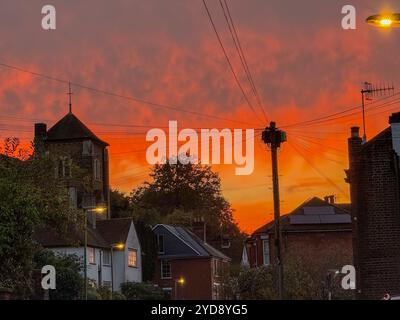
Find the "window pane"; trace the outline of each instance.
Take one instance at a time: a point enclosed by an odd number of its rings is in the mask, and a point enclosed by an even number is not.
[[[88,248],[88,251],[89,263],[94,264],[95,262],[95,249],[93,248]]]
[[[131,267],[136,267],[137,265],[137,251],[132,249],[129,250],[128,259],[128,266]]]
[[[265,265],[269,265],[270,263],[270,259],[269,244],[269,240],[263,240],[263,264]]]
[[[103,254],[103,264],[106,265],[110,265],[111,263],[110,252],[106,251],[104,251]]]
[[[164,278],[171,278],[171,263],[168,261],[161,260],[161,277]]]

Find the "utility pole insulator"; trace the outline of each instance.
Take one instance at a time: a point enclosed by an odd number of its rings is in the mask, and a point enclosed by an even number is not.
[[[265,129],[262,133],[262,138],[263,142],[269,146],[271,150],[272,166],[273,193],[274,209],[274,218],[275,242],[274,240],[275,248],[275,265],[277,269],[277,285],[278,289],[279,299],[283,299],[283,268],[281,256],[282,237],[281,233],[280,220],[280,206],[279,185],[278,162],[277,154],[277,150],[283,142],[287,141],[285,132],[276,128],[276,122],[271,122],[269,127],[265,128]]]

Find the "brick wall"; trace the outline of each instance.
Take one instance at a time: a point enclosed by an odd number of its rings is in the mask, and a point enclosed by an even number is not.
[[[400,294],[400,222],[398,158],[392,148],[391,131],[387,129],[362,147],[360,139],[354,136],[349,139],[349,163],[348,180],[350,184],[354,241],[354,260],[357,273],[357,290],[359,298],[368,299],[381,299],[385,293]]]
[[[161,279],[161,261],[159,260],[156,270],[155,281],[161,288],[172,288],[171,297],[173,299],[184,300],[207,299],[212,299],[212,281],[213,283],[211,258],[194,258],[192,259],[181,259],[171,260],[171,271],[172,279]],[[182,277],[186,280],[183,286],[177,286],[177,291],[175,294],[175,281]]]

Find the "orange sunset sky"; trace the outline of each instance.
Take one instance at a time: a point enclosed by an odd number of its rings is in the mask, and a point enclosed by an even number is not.
[[[17,136],[26,144],[33,138],[33,123],[40,121],[52,125],[68,111],[67,84],[4,67],[10,65],[114,93],[231,120],[235,122],[175,111],[136,101],[115,97],[73,86],[73,112],[101,138],[110,143],[111,165],[111,185],[127,193],[147,179],[148,170],[145,157],[145,133],[150,128],[168,126],[168,120],[177,120],[180,128],[262,128],[268,124],[256,118],[244,99],[230,71],[212,28],[201,0],[93,0],[47,1],[57,8],[57,30],[44,32],[41,27],[43,1],[1,0],[0,7],[0,137]],[[350,0],[357,10],[357,30],[341,29],[341,9],[348,1],[227,0],[255,83],[264,105],[268,121],[274,120],[288,132],[288,139],[279,152],[279,161],[282,213],[286,213],[310,197],[334,194],[339,202],[348,202],[348,187],[344,181],[344,170],[347,166],[347,139],[352,125],[361,125],[361,109],[342,114],[331,120],[300,126],[287,125],[333,114],[360,105],[362,84],[367,81],[377,84],[393,84],[396,92],[400,84],[400,67],[398,53],[400,49],[400,29],[378,30],[364,23],[366,16],[390,9],[400,11],[398,1],[382,1]],[[224,194],[235,210],[235,218],[243,230],[249,232],[272,219],[271,163],[268,151],[257,136],[255,146],[255,170],[251,176],[236,176],[233,164],[214,167],[221,175]],[[218,0],[207,0],[208,5],[218,31],[234,67],[260,118],[262,114],[251,93]],[[396,103],[367,111],[367,137],[371,137],[387,126],[389,114],[400,109]],[[373,102],[379,106],[378,96]]]

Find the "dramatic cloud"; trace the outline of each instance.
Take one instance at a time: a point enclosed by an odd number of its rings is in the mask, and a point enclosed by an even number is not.
[[[173,0],[164,1],[120,0],[112,1],[100,0],[48,1],[57,8],[57,31],[41,30],[41,1],[3,0],[0,5],[0,62],[115,93],[228,119],[253,123],[260,128],[266,125],[257,120],[245,102],[232,76],[209,22],[201,1]],[[282,126],[340,111],[360,103],[360,90],[363,82],[399,84],[398,77],[400,73],[397,54],[400,48],[398,30],[382,32],[365,25],[364,18],[383,9],[377,1],[354,0],[352,4],[357,8],[357,30],[346,31],[341,28],[341,9],[345,1],[229,0],[230,8],[256,84],[268,117]],[[74,87],[74,112],[104,139],[110,142],[112,185],[128,191],[145,179],[148,166],[145,162],[145,128],[119,127],[118,123],[166,127],[169,120],[178,120],[179,127],[241,127],[239,124],[156,107]],[[282,193],[282,212],[287,212],[309,197],[337,194],[341,201],[346,201],[347,186],[344,182],[344,171],[347,162],[346,139],[351,125],[360,125],[360,115],[353,116],[311,127],[292,127],[287,129],[289,142],[284,145],[279,155]],[[47,121],[50,125],[67,112],[66,84],[0,67],[0,136],[17,135],[27,140],[32,138],[32,126],[35,121]],[[254,175],[247,177],[234,176],[234,166],[215,167],[221,174],[226,195],[236,210],[235,216],[243,228],[248,231],[271,219],[272,207],[269,158],[265,146],[257,142]],[[237,56],[218,1],[208,0],[209,7],[231,60],[252,100],[256,106]],[[367,118],[368,137],[386,127],[389,110]]]

